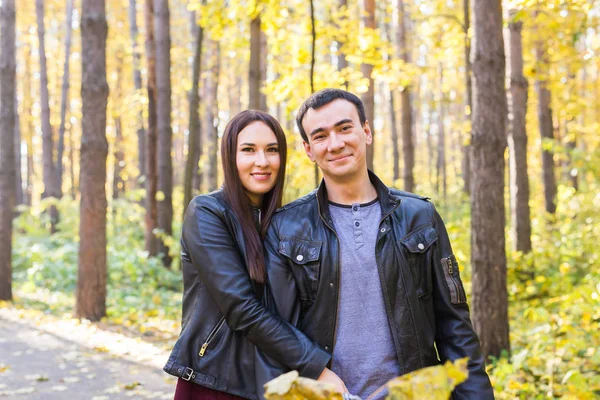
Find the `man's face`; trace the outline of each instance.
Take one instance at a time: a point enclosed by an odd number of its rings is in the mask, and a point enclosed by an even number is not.
[[[368,122],[361,126],[357,110],[353,103],[342,99],[338,99],[317,109],[309,109],[303,118],[302,125],[308,137],[308,143],[304,142],[305,151],[311,161],[316,162],[325,177],[337,181],[350,179],[366,168],[366,147],[372,143],[372,135]]]

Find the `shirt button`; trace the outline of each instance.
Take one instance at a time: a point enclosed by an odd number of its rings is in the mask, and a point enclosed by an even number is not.
[[[327,350],[329,350],[329,346],[326,345],[325,348],[325,350],[329,351]]]
[[[425,247],[423,243],[419,243],[417,246],[419,250],[423,250]]]
[[[302,261],[304,259],[303,255],[299,254],[301,255],[297,255],[296,260],[298,261]]]
[[[328,285],[332,288],[334,287],[334,283],[332,282]]]
[[[360,227],[360,222],[356,221],[358,222],[355,222],[355,226],[358,227]]]
[[[354,212],[358,211],[358,206],[353,206],[353,211],[356,211]]]

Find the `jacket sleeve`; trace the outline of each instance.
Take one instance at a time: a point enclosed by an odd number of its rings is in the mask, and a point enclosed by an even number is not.
[[[468,379],[457,387],[453,392],[452,398],[456,400],[471,399],[493,399],[494,395],[489,378],[485,370],[485,364],[481,352],[479,339],[472,326],[466,299],[449,239],[444,223],[435,209],[431,206],[433,210],[433,223],[438,235],[438,246],[434,252],[433,269],[433,292],[436,327],[436,345],[441,361],[454,360],[465,357],[469,357],[468,365],[469,375]],[[454,268],[448,269],[451,264]]]
[[[291,324],[267,310],[258,299],[235,240],[226,225],[223,214],[215,199],[207,196],[200,196],[191,203],[186,213],[182,235],[191,256],[192,262],[211,297],[223,315],[229,328],[233,331],[240,331],[262,351],[288,367],[297,370],[303,376],[317,379],[331,357]]]

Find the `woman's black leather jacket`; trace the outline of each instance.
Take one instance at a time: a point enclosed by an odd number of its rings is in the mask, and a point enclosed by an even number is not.
[[[198,196],[191,201],[187,209],[182,228],[181,253],[184,288],[183,299],[182,330],[164,370],[168,373],[204,386],[251,399],[260,398],[262,381],[254,375],[256,369],[264,371],[264,359],[256,349],[291,369],[298,370],[302,376],[316,379],[330,360],[330,355],[293,326],[270,311],[256,295],[256,288],[247,271],[244,239],[240,225],[224,197],[224,193],[220,190],[209,194]]]

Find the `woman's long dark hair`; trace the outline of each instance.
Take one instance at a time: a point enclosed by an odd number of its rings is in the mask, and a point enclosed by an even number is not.
[[[283,129],[277,120],[265,112],[253,110],[247,110],[241,112],[232,118],[226,126],[221,145],[221,157],[224,174],[224,181],[223,188],[225,196],[241,225],[246,248],[248,271],[252,280],[263,284],[266,279],[266,269],[262,241],[275,210],[281,206],[282,200],[285,174],[287,147],[286,139]],[[238,135],[245,127],[256,121],[262,122],[274,132],[278,144],[280,160],[280,166],[275,185],[271,190],[264,195],[261,207],[261,216],[260,231],[257,231],[252,212],[252,208],[250,200],[246,194],[238,172],[236,160],[237,155]]]

